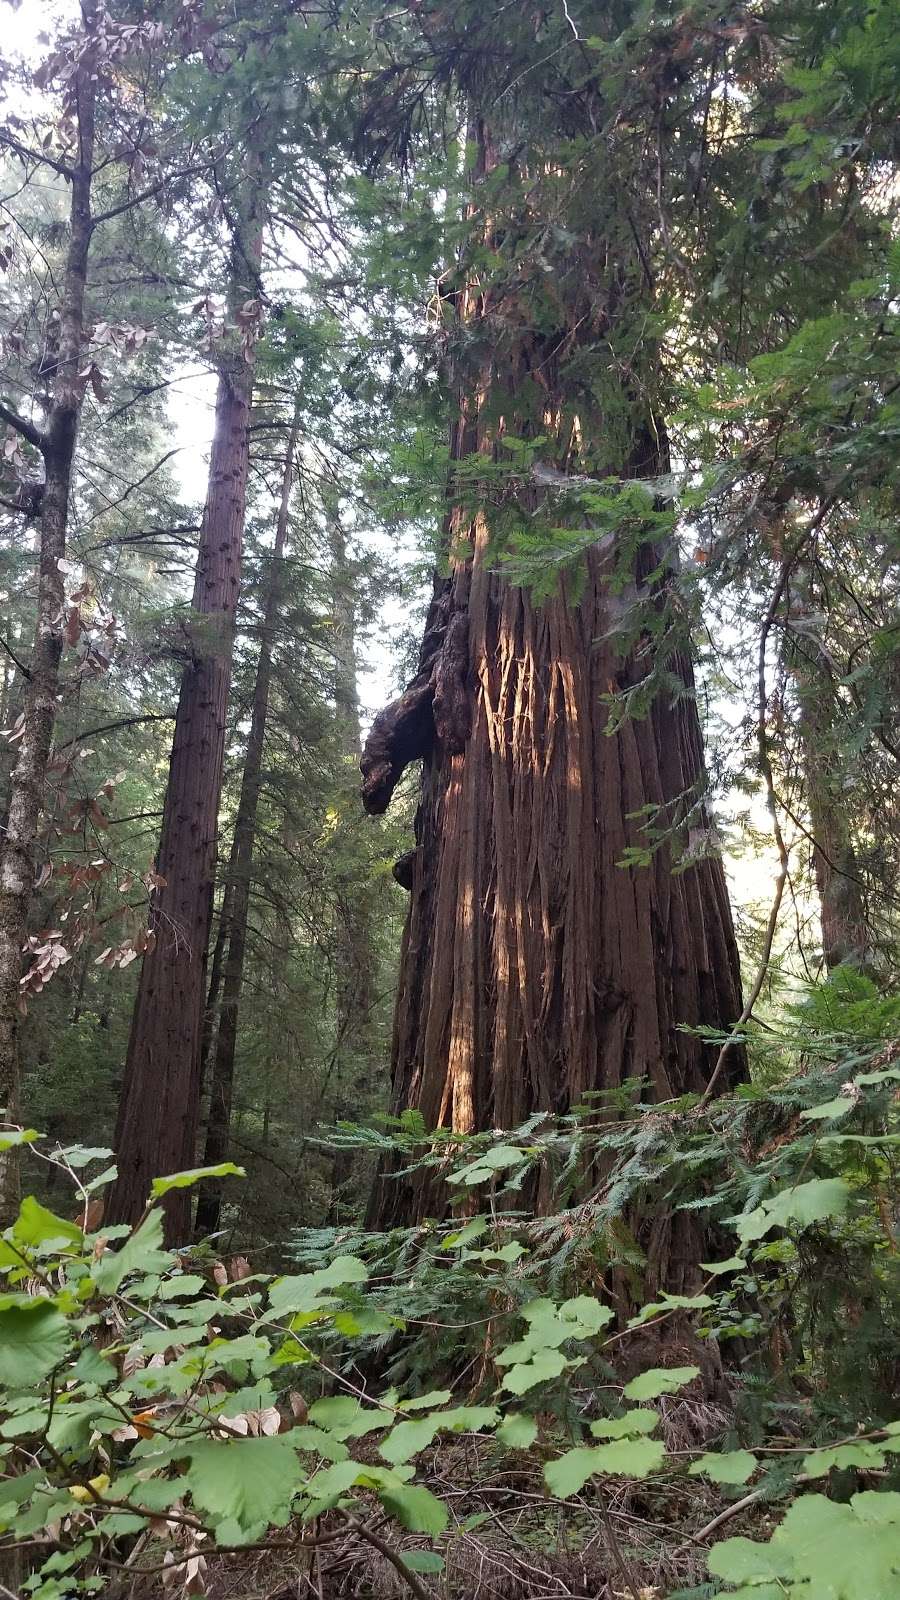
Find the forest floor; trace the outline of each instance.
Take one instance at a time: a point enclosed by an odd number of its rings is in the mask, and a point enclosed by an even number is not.
[[[372,1524],[400,1555],[436,1549],[444,1558],[443,1572],[419,1578],[420,1591],[437,1600],[659,1600],[707,1584],[706,1551],[720,1529],[764,1539],[773,1531],[767,1506],[755,1495],[673,1475],[647,1482],[610,1478],[568,1501],[555,1500],[544,1485],[541,1459],[535,1452],[503,1451],[494,1442],[472,1436],[436,1444],[427,1470],[418,1476],[450,1510],[450,1526],[440,1542],[398,1533],[385,1517],[379,1522],[374,1498]],[[316,1534],[330,1538],[319,1550],[284,1549],[285,1532],[273,1536],[279,1547],[211,1556],[202,1579],[208,1600],[402,1600],[417,1592],[386,1557],[331,1519],[322,1518]],[[725,1415],[711,1406],[701,1418],[696,1403],[672,1398],[663,1421],[668,1439],[689,1436],[696,1450],[698,1432],[720,1432]],[[153,1600],[172,1593],[156,1576],[143,1582],[137,1569],[130,1590],[120,1591],[117,1600]],[[295,1529],[298,1538],[309,1537],[309,1526]],[[150,1548],[141,1560],[154,1565]]]

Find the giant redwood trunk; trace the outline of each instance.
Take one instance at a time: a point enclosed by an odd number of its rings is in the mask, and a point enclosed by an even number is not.
[[[263,777],[263,758],[271,683],[273,642],[281,591],[281,567],[288,527],[291,495],[300,422],[300,408],[298,400],[289,433],[274,544],[263,611],[260,648],[251,711],[251,720],[222,909],[225,949],[222,973],[221,1003],[211,1077],[209,1109],[203,1165],[217,1165],[227,1157],[230,1136],[237,1034],[249,915],[251,879],[259,803]],[[203,1182],[198,1199],[196,1230],[200,1236],[218,1228],[221,1209],[221,1181],[210,1179]]]
[[[610,269],[607,246],[588,235],[574,261],[562,261],[552,290],[560,321],[552,330],[523,314],[523,271],[513,260],[503,284],[481,288],[470,279],[455,301],[468,338],[461,347],[489,353],[460,390],[451,456],[466,464],[465,484],[447,519],[450,573],[436,582],[416,676],[404,694],[375,719],[362,760],[364,805],[371,813],[383,812],[405,767],[421,757],[422,773],[414,852],[401,871],[411,896],[402,950],[393,1053],[393,1109],[418,1108],[429,1128],[511,1129],[536,1110],[563,1112],[590,1090],[611,1090],[628,1078],[645,1078],[656,1101],[704,1088],[717,1052],[680,1026],[726,1028],[740,1012],[738,960],[724,875],[703,809],[704,761],[690,659],[683,649],[667,660],[669,680],[643,715],[627,717],[611,732],[611,701],[647,676],[652,654],[646,634],[624,651],[617,644],[623,558],[633,592],[651,609],[664,603],[659,551],[645,539],[630,557],[608,536],[587,549],[579,587],[570,577],[542,604],[503,575],[492,533],[496,475],[477,488],[477,457],[492,466],[502,458],[503,435],[542,435],[545,460],[512,488],[521,519],[572,517],[567,485],[583,483],[585,461],[598,477],[651,479],[667,469],[663,431],[636,391],[624,394],[614,430],[568,378],[582,352],[599,350],[621,291],[623,268]],[[369,1219],[383,1227],[444,1205],[440,1190],[383,1177]],[[658,838],[645,865],[620,865],[629,847],[646,848],[648,819]],[[490,136],[479,126],[481,173],[492,168]],[[623,440],[611,459],[607,438]]]
[[[207,956],[216,868],[218,822],[236,610],[239,596],[249,452],[253,372],[251,343],[235,336],[220,358],[207,496],[202,522],[193,597],[194,631],[190,658],[182,674],[157,863],[158,881],[151,912],[155,944],[144,957],[133,1014],[115,1140],[119,1173],[108,1204],[107,1222],[135,1222],[146,1204],[152,1177],[195,1166],[200,1094],[200,1056]],[[266,197],[256,132],[249,140],[242,190],[243,212],[234,246],[229,299],[232,316],[256,304]],[[166,1200],[166,1233],[170,1242],[188,1238],[191,1192],[177,1189]]]

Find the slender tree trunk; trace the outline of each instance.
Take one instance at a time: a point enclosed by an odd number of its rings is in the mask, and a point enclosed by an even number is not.
[[[335,957],[335,986],[334,1111],[337,1118],[357,1118],[366,1113],[371,1098],[374,1056],[371,1034],[375,992],[372,932],[373,908],[368,886],[360,883],[356,874],[338,894]],[[335,667],[334,694],[340,741],[354,767],[360,759],[362,743],[357,675],[356,608],[353,578],[348,569],[346,540],[337,512],[328,515],[328,532],[331,569]],[[353,1171],[352,1151],[337,1150],[332,1165],[332,1216],[335,1221],[341,1195]]]
[[[79,57],[75,85],[77,152],[72,170],[68,245],[59,313],[58,355],[47,427],[37,440],[46,464],[40,535],[36,635],[24,700],[24,728],[10,782],[9,806],[0,856],[0,1106],[7,1121],[17,1119],[20,1083],[19,1002],[22,955],[34,878],[34,851],[44,799],[46,770],[51,750],[58,704],[60,662],[63,648],[64,580],[60,565],[65,556],[70,485],[83,392],[78,380],[83,342],[87,269],[92,232],[91,197],[96,92],[93,61],[87,45]],[[0,1158],[0,1206],[5,1218],[17,1201],[18,1165],[13,1151]],[[85,7],[85,32],[89,37],[92,15]]]
[[[253,373],[251,347],[236,338],[220,360],[207,498],[202,522],[193,600],[196,629],[192,660],[184,669],[176,718],[158,859],[159,886],[154,898],[155,946],[144,957],[133,1015],[115,1141],[120,1174],[111,1194],[106,1220],[133,1223],[145,1206],[152,1177],[190,1167],[195,1163],[200,1097],[200,1052],[205,993],[206,964],[215,877],[218,820],[236,610],[239,596],[248,470]],[[235,232],[229,301],[232,318],[257,297],[267,190],[260,144],[263,129],[259,123],[248,138],[240,216]],[[187,1239],[190,1225],[190,1192],[180,1190],[166,1198],[166,1232],[169,1242]]]
[[[226,880],[209,970],[209,977],[201,1036],[200,1061],[200,1082],[201,1096],[205,1091],[207,1084],[207,1070],[216,1028],[222,983],[224,962],[230,924],[232,897],[230,881]]]
[[[845,962],[864,967],[871,949],[864,895],[864,886],[853,841],[847,797],[843,789],[844,765],[834,726],[834,687],[828,661],[817,639],[804,634],[792,652],[792,666],[799,706],[799,729],[802,763],[811,828],[813,869],[820,902],[823,956],[829,971]]]
[[[646,1079],[657,1101],[704,1088],[717,1052],[680,1026],[726,1028],[740,1012],[738,959],[721,859],[707,849],[711,831],[703,809],[704,764],[690,658],[682,651],[667,659],[668,687],[612,731],[609,698],[633,690],[649,672],[648,639],[622,653],[615,632],[622,605],[619,551],[607,538],[584,558],[580,593],[565,582],[542,604],[501,575],[491,546],[486,494],[474,512],[464,500],[447,518],[451,576],[437,582],[416,677],[401,698],[376,718],[362,759],[364,805],[373,814],[383,811],[405,766],[423,760],[415,853],[405,875],[412,896],[402,949],[393,1052],[393,1109],[418,1108],[430,1128],[513,1128],[535,1111],[563,1112],[590,1090],[613,1090],[629,1078]],[[543,472],[517,488],[518,519],[528,527],[554,490],[545,487],[606,454],[611,433],[622,441],[597,476],[652,478],[667,470],[664,434],[643,400],[649,380],[623,394],[614,432],[592,406],[588,384],[567,388],[580,351],[597,352],[622,291],[608,280],[606,244],[588,236],[553,276],[568,292],[564,324],[548,332],[523,316],[513,264],[512,295],[465,286],[456,303],[482,368],[468,378],[450,445],[453,460],[473,460],[502,461],[502,436],[550,435]],[[447,1204],[441,1188],[391,1179],[376,1186],[369,1219],[379,1227],[437,1212]],[[646,605],[659,604],[660,551],[643,542],[632,559],[630,586]],[[647,817],[664,835],[645,865],[619,866],[629,848],[645,849]],[[496,165],[489,134],[478,124],[476,179]],[[685,1252],[675,1229],[656,1255]],[[665,1262],[668,1287],[675,1287],[682,1270]],[[530,417],[520,397],[537,395]]]
[[[220,1013],[213,1063],[204,1165],[215,1165],[227,1158],[232,1110],[237,1031],[244,968],[253,857],[259,801],[262,786],[264,745],[272,674],[273,643],[281,596],[282,561],[287,533],[294,465],[300,426],[300,404],[297,400],[288,440],[275,536],[262,619],[261,638],[249,732],[225,892],[230,903]],[[221,1183],[210,1179],[200,1187],[195,1227],[200,1235],[218,1228],[221,1209]]]

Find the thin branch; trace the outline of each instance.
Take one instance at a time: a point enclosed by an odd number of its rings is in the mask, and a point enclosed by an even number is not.
[[[98,737],[102,734],[146,723],[173,721],[176,715],[172,713],[150,713],[131,716],[113,721],[76,734],[65,743],[73,745],[94,737]]]
[[[0,645],[27,681],[31,681],[32,675],[30,669],[23,664],[18,658],[4,637],[0,634]]]
[[[22,416],[12,408],[0,400],[0,420],[4,421],[43,454],[46,450],[48,441],[44,433],[35,425]]]
[[[1,129],[0,134],[0,143],[21,157],[47,166],[71,182],[73,175],[73,168],[67,164],[51,156],[44,151],[34,149],[24,144],[6,129]]]
[[[149,187],[101,213],[96,214],[91,220],[92,228],[111,220],[151,199],[171,184],[185,178],[208,172],[211,160],[220,160],[222,151],[217,157],[206,159],[193,165],[165,175]]]
[[[346,1520],[349,1526],[364,1540],[370,1544],[390,1563],[401,1579],[418,1600],[434,1600],[432,1592],[403,1561],[399,1553],[394,1550],[371,1529],[353,1517],[347,1515]]]

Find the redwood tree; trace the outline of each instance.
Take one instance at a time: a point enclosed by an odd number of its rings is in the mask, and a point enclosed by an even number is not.
[[[227,876],[223,893],[221,937],[223,948],[220,1009],[213,1058],[204,1165],[216,1165],[227,1157],[230,1134],[239,1007],[243,982],[253,859],[259,803],[263,780],[263,758],[273,665],[273,641],[281,592],[282,564],[287,533],[300,423],[300,405],[296,403],[287,441],[279,507],[261,624],[261,639],[251,709],[251,718]],[[198,1200],[196,1227],[200,1235],[218,1228],[221,1205],[221,1183],[211,1179],[203,1183]]]
[[[473,50],[461,63],[435,12],[430,44],[455,83],[462,73],[473,110],[467,142],[474,159],[467,239],[457,279],[445,289],[446,354],[457,417],[451,431],[451,502],[445,529],[448,571],[436,581],[416,675],[404,694],[376,718],[362,760],[365,809],[383,812],[406,765],[422,758],[422,780],[396,1011],[393,1062],[393,1108],[418,1107],[427,1125],[467,1131],[514,1127],[535,1110],[563,1111],[588,1092],[643,1078],[657,1101],[704,1088],[717,1053],[694,1030],[728,1027],[740,1012],[738,960],[725,881],[706,807],[702,740],[671,534],[662,505],[669,469],[653,263],[652,195],[641,130],[623,132],[617,147],[592,134],[608,114],[598,85],[544,64],[534,22],[514,17],[509,56]],[[432,1185],[400,1185],[394,1179],[380,1184],[369,1216],[382,1226],[444,1204]],[[528,62],[530,104],[504,105],[492,58],[514,87]],[[534,577],[550,563],[560,577],[539,599]]]
[[[249,456],[253,371],[253,329],[260,310],[259,283],[266,201],[265,128],[258,115],[245,136],[245,154],[232,230],[231,267],[228,295],[230,330],[220,341],[214,430],[193,595],[190,655],[182,674],[158,855],[152,922],[156,942],[144,957],[134,1008],[115,1138],[119,1175],[109,1200],[107,1221],[135,1221],[145,1206],[152,1176],[189,1168],[195,1164],[200,1094],[200,1050],[205,994],[206,957],[211,923],[234,627],[239,594]],[[185,1239],[189,1232],[190,1196],[185,1190],[168,1196],[166,1226],[169,1239]]]

